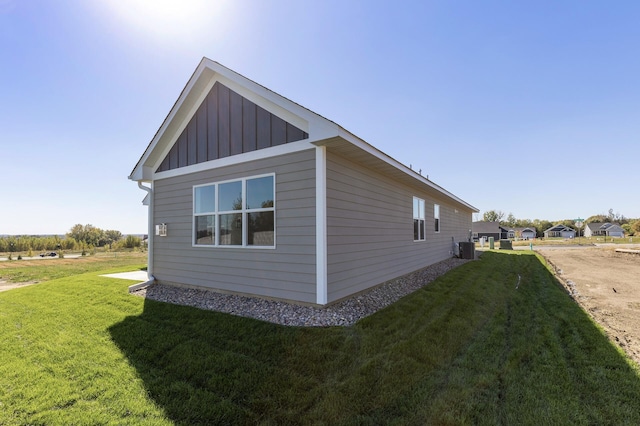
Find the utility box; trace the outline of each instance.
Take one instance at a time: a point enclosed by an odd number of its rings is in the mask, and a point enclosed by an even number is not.
[[[494,248],[494,237],[489,237],[489,247],[492,251]]]
[[[459,253],[460,253],[459,257],[463,259],[474,259],[475,257],[475,243],[471,242],[459,242]]]
[[[507,239],[501,239],[500,242],[500,249],[506,249],[511,250],[513,249],[512,245],[512,241]]]

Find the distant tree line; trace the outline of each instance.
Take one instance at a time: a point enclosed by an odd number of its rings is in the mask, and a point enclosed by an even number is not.
[[[543,237],[544,231],[554,226],[560,224],[576,229],[575,223],[574,219],[559,220],[554,222],[546,220],[534,219],[535,220],[525,219],[518,219],[510,212],[504,220],[505,213],[499,210],[490,210],[483,213],[483,221],[496,222],[503,226],[519,228],[531,227],[535,227],[537,232],[537,237]],[[585,224],[590,223],[615,223],[621,226],[630,237],[636,234],[640,235],[640,218],[634,219],[630,219],[619,213],[614,213],[614,209],[609,209],[608,214],[600,214],[591,216],[585,219]]]
[[[139,237],[131,235],[124,237],[120,231],[114,230],[103,230],[87,223],[87,225],[75,224],[65,236],[9,236],[0,238],[0,252],[22,252],[35,251],[33,252],[64,250],[83,250],[99,247],[105,247],[119,249],[126,248],[131,249],[141,247],[142,241]]]

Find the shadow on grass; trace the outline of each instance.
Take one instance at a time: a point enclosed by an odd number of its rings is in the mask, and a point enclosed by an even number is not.
[[[548,424],[640,424],[640,383],[638,372],[562,289],[548,269],[533,254],[488,252],[478,261],[465,264],[398,302],[348,328],[333,327],[321,329],[286,327],[234,316],[146,300],[142,315],[128,318],[110,328],[113,339],[142,377],[150,396],[173,422],[184,424],[255,424],[352,423],[363,424],[398,423]]]

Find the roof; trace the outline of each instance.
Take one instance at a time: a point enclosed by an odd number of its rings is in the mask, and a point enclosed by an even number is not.
[[[252,101],[263,106],[308,133],[310,137],[305,142],[320,146],[326,146],[337,153],[385,174],[391,178],[412,186],[425,187],[454,201],[461,206],[477,213],[478,209],[363,140],[336,123],[284,97],[204,56],[168,114],[130,174],[129,179],[140,182],[152,181],[158,164],[162,161],[175,142],[181,131],[193,115],[215,81],[221,81]]]
[[[496,233],[507,232],[507,229],[501,226],[500,226],[499,222],[478,221],[472,223],[472,232],[477,233]]]
[[[571,231],[575,232],[576,231],[572,228],[561,224],[557,224],[546,230],[543,232],[557,231],[555,232],[567,231]]]
[[[601,223],[594,222],[586,224],[588,225],[586,226],[593,231],[600,230],[606,230],[612,228],[617,228],[615,227],[622,229],[618,224],[606,223]]]

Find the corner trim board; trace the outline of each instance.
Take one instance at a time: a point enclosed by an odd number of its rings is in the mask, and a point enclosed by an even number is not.
[[[327,304],[328,295],[327,282],[327,231],[326,188],[326,146],[317,146],[315,150],[316,172],[316,303],[320,305]]]

